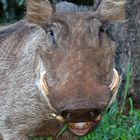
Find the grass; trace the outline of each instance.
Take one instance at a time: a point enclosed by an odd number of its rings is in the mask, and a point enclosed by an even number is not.
[[[134,110],[132,105],[128,115],[127,116],[122,114],[119,110],[118,105],[117,103],[114,103],[108,112],[103,115],[102,120],[99,126],[96,130],[97,131],[92,132],[81,138],[79,139],[82,140],[140,140],[140,111],[138,110]],[[130,99],[129,99],[131,104],[132,104],[132,100]]]
[[[103,113],[102,119],[97,129],[89,133],[85,136],[78,138],[78,140],[140,140],[140,110],[137,110],[133,108],[133,102],[131,98],[128,99],[128,101],[130,105],[130,110],[127,115],[124,115],[122,112],[124,111],[126,102],[126,98],[128,93],[130,82],[131,72],[130,65],[128,65],[127,79],[126,82],[123,93],[124,93],[124,98],[121,107],[119,106],[117,102],[113,103],[113,105]],[[32,138],[32,140],[52,140],[51,136],[50,138]],[[65,125],[60,133],[61,134],[66,129],[66,125]]]

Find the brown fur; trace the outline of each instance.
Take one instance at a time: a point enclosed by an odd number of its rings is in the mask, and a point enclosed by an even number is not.
[[[52,6],[48,0],[27,0],[27,17],[28,21],[34,23],[41,24],[47,21],[48,17],[49,19],[53,11]]]
[[[123,20],[125,16],[125,6],[126,0],[121,1],[123,0],[102,0],[100,5],[97,11],[97,12],[101,13],[99,15],[103,20],[106,19],[110,21],[113,20],[111,21],[116,20]]]

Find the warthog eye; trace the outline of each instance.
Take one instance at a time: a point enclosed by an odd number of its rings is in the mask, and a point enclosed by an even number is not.
[[[56,44],[56,36],[55,32],[51,29],[48,29],[46,33],[47,33],[47,41],[49,46],[52,46]]]
[[[98,33],[100,39],[101,37],[103,32],[105,32],[104,27],[102,26],[99,27],[99,32]]]
[[[102,26],[100,26],[99,30],[100,34],[102,32],[104,32],[104,27]]]
[[[50,37],[54,37],[54,32],[52,30],[48,30],[48,36]]]
[[[48,29],[47,33],[48,39],[49,39],[55,42],[55,36],[54,32],[50,29]]]

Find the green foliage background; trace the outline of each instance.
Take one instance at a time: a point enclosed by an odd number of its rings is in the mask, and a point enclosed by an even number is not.
[[[24,16],[25,10],[25,0],[0,0],[0,22],[1,24],[9,22],[13,22],[20,19]]]

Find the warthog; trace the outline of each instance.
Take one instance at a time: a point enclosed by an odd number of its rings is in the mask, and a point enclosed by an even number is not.
[[[108,37],[104,28],[106,24],[113,21],[122,20],[125,15],[125,1],[107,0],[102,0],[102,1],[96,11],[81,9],[68,11],[68,8],[61,9],[58,4],[55,9],[48,0],[27,0],[27,18],[12,25],[6,26],[0,28],[0,132],[4,140],[27,140],[29,135],[35,133],[44,126],[44,130],[47,131],[47,135],[55,135],[61,127],[64,122],[68,122],[69,130],[74,134],[80,136],[85,135],[99,123],[101,117],[100,114],[112,101],[116,93],[119,86],[120,79],[118,74],[114,67],[114,59],[115,45]],[[37,134],[44,135],[41,131]],[[64,139],[74,139],[69,137]]]

